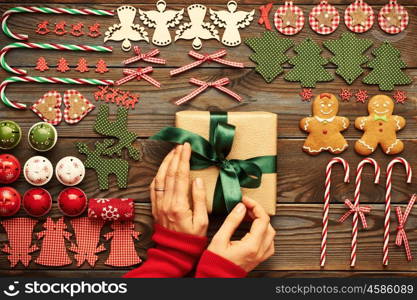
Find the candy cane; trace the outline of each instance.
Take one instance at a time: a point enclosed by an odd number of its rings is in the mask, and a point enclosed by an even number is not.
[[[112,85],[115,83],[111,80],[102,80],[90,78],[69,78],[51,77],[29,76],[24,76],[20,77],[14,76],[5,79],[0,85],[0,97],[4,104],[9,107],[22,110],[26,108],[25,104],[12,101],[8,99],[5,93],[6,87],[11,83],[21,82],[30,83],[39,83],[62,84],[67,84],[90,85]]]
[[[57,50],[62,51],[77,51],[100,52],[112,52],[112,47],[105,46],[89,45],[80,45],[66,44],[44,43],[15,42],[8,45],[4,47],[0,50],[0,64],[3,69],[9,72],[21,75],[26,75],[27,71],[22,69],[14,68],[8,65],[5,58],[6,54],[12,49],[20,48],[31,49]]]
[[[393,168],[396,163],[400,163],[404,165],[406,171],[407,177],[407,183],[411,183],[412,177],[412,172],[410,164],[402,157],[395,158],[388,164],[387,169],[386,187],[385,204],[384,232],[383,255],[383,265],[388,265],[389,261],[388,255],[389,253],[390,226],[391,199],[391,188],[392,174]]]
[[[322,239],[321,246],[320,267],[324,267],[326,259],[327,251],[326,253],[327,244],[328,222],[328,218],[330,202],[330,194],[331,174],[331,170],[333,165],[340,162],[343,166],[345,174],[344,180],[345,184],[349,182],[349,165],[344,159],[339,157],[334,157],[336,158],[331,159],[326,168],[325,191],[324,197],[323,218]]]
[[[31,6],[21,6],[12,8],[3,13],[1,21],[1,26],[4,33],[9,37],[18,40],[27,40],[29,36],[22,34],[16,34],[11,31],[8,26],[7,22],[10,16],[17,13],[33,13],[56,14],[84,15],[107,16],[114,16],[115,12],[112,10],[86,9],[60,8],[41,7]]]
[[[365,164],[370,164],[374,166],[375,178],[374,183],[377,184],[379,183],[380,175],[380,167],[374,159],[370,158],[365,158],[358,164],[357,169],[355,182],[354,205],[355,209],[359,209],[360,199],[360,192],[362,176],[362,172]],[[353,216],[352,227],[352,231],[351,254],[351,267],[354,267],[356,263],[357,238],[358,234],[358,230],[359,212],[355,211]]]

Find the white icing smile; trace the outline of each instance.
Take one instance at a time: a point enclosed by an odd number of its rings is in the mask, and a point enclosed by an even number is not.
[[[325,115],[331,114],[333,111],[333,109],[331,109],[327,112],[325,112],[325,111],[321,109],[320,112]]]
[[[389,112],[388,108],[387,110],[381,111],[374,110],[376,114],[380,115],[385,114]]]

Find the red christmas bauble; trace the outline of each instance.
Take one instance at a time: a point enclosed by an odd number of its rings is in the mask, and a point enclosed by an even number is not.
[[[13,188],[9,187],[0,187],[0,217],[6,217],[11,216],[15,214],[19,211],[21,203],[21,197],[19,193]]]
[[[17,158],[14,156],[10,154],[1,154],[0,157],[0,183],[3,184],[8,184],[12,183],[18,179],[20,175],[21,169],[21,165]]]
[[[52,206],[52,198],[49,192],[42,188],[33,188],[27,191],[26,191],[23,197],[23,207],[28,214],[34,217],[39,217],[44,215],[48,213]]]
[[[84,212],[87,207],[87,197],[85,193],[81,189],[72,187],[71,188],[67,188],[62,191],[61,192],[58,197],[58,205],[62,213],[67,216],[74,217],[78,216]]]

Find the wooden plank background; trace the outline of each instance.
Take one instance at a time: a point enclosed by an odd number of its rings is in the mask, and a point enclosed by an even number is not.
[[[287,82],[280,77],[269,85],[254,71],[254,65],[249,59],[250,49],[244,45],[228,49],[227,58],[244,62],[246,66],[244,70],[232,69],[213,63],[171,78],[168,71],[192,61],[187,53],[191,48],[191,41],[181,41],[161,49],[160,56],[167,59],[167,65],[154,67],[153,77],[162,82],[162,89],[157,89],[142,81],[132,81],[122,86],[124,90],[141,93],[141,101],[129,115],[129,128],[138,134],[137,146],[142,149],[145,158],[140,162],[130,161],[129,189],[117,190],[113,181],[108,191],[98,192],[94,171],[89,170],[81,186],[90,197],[133,197],[136,202],[136,226],[143,234],[137,245],[138,253],[146,259],[146,249],[151,247],[152,223],[149,200],[148,186],[162,159],[170,149],[170,144],[151,141],[146,139],[165,126],[173,125],[175,112],[186,109],[199,110],[253,111],[262,110],[277,113],[279,118],[277,215],[272,218],[272,224],[277,230],[275,255],[251,272],[250,277],[270,277],[417,276],[417,261],[407,263],[403,248],[395,247],[392,233],[390,247],[390,266],[382,267],[382,244],[385,172],[382,172],[381,183],[374,186],[371,167],[364,169],[361,202],[372,206],[372,213],[368,218],[369,230],[359,232],[358,256],[356,269],[349,268],[351,223],[338,224],[337,219],[346,211],[342,201],[347,197],[353,198],[354,184],[342,184],[342,170],[339,165],[334,169],[329,229],[328,260],[325,268],[320,271],[319,262],[324,176],[325,165],[332,156],[326,153],[313,158],[301,151],[305,134],[298,129],[299,119],[310,114],[310,104],[299,101],[300,84]],[[12,51],[6,56],[10,65],[27,69],[30,75],[72,77],[82,77],[74,70],[63,74],[54,71],[58,58],[65,57],[73,68],[80,57],[86,57],[91,71],[84,76],[118,80],[122,75],[122,61],[133,54],[120,51],[120,43],[108,42],[114,49],[113,54],[65,52],[21,49]],[[118,21],[116,17],[89,17],[34,14],[19,14],[10,18],[9,23],[14,32],[28,34],[31,42],[102,44],[102,38],[74,37],[67,35],[60,37],[53,34],[43,36],[35,34],[36,24],[43,20],[53,23],[64,19],[69,23],[83,22],[87,26],[99,21],[103,34],[107,27]],[[103,264],[108,254],[107,250],[101,254],[95,269],[84,266],[77,268],[75,264],[61,268],[48,268],[32,263],[26,270],[20,266],[10,270],[6,255],[0,253],[0,276],[118,277],[128,269],[110,268]],[[360,36],[372,39],[377,47],[385,40],[391,41],[402,53],[402,57],[408,65],[407,73],[415,80],[417,73],[417,62],[415,57],[417,26],[417,7],[414,0],[400,0],[410,13],[410,24],[406,32],[393,36],[385,35],[375,23],[373,29]],[[91,143],[99,137],[92,129],[97,109],[79,124],[70,126],[64,123],[58,125],[59,139],[56,147],[45,155],[55,164],[64,155],[73,155],[84,158],[75,151],[74,142],[81,140]],[[410,96],[406,104],[396,106],[395,112],[407,118],[407,126],[399,135],[405,142],[404,157],[415,167],[417,163],[416,115],[417,109],[416,86],[412,84],[403,88]],[[243,103],[238,104],[223,94],[211,90],[179,108],[171,103],[195,88],[188,83],[190,76],[212,81],[225,76],[232,80],[230,87],[244,97]],[[69,88],[76,88],[92,101],[95,87],[87,86],[80,87],[42,84],[12,84],[7,89],[7,95],[12,99],[31,104],[49,90],[54,89],[62,93]],[[122,2],[146,9],[154,9],[155,0],[127,1],[91,0],[85,5],[82,0],[59,0],[47,4],[59,7],[117,8]],[[406,184],[404,171],[398,166],[393,181],[393,204],[404,206],[412,193],[416,192],[417,170],[411,184]],[[32,112],[11,110],[2,106],[0,118],[16,120],[22,126],[25,136],[31,125],[39,120]],[[355,153],[352,146],[362,133],[351,126],[345,133],[351,147],[341,155],[349,162],[353,170],[362,158]],[[336,32],[329,36],[321,36],[311,31],[308,24],[293,39],[296,43],[309,36],[320,43],[330,38],[336,38],[347,29],[342,22]],[[340,115],[347,116],[353,122],[356,117],[368,114],[366,106],[352,101],[341,104]],[[337,76],[334,82],[319,84],[313,93],[327,92],[338,93],[340,89],[349,87]],[[409,219],[407,232],[414,255],[417,245],[417,214],[414,210]],[[25,138],[12,152],[23,162],[37,153],[30,149]],[[241,31],[242,38],[258,36],[265,30],[255,22],[259,14],[256,10],[256,17],[251,26]],[[52,69],[44,74],[33,69],[39,56],[45,56]],[[94,73],[94,66],[99,58],[105,58],[111,71],[103,75]],[[238,1],[243,10],[257,9],[265,0]],[[359,78],[350,88],[354,90],[367,89],[372,96],[379,93],[377,87],[362,85]],[[384,171],[391,158],[379,150],[372,155],[380,164]],[[63,187],[54,178],[46,187],[55,199]],[[212,52],[223,47],[218,41],[203,41],[203,52]],[[227,0],[205,0],[199,2],[215,9],[223,9]],[[296,0],[296,4],[301,5],[306,15],[319,0]],[[17,5],[38,5],[32,2],[9,1],[0,5],[0,12]],[[209,236],[214,235],[223,218],[211,217]],[[332,0],[341,14],[351,0]],[[168,1],[169,7],[180,8],[187,6],[187,0]],[[30,186],[21,178],[14,186],[23,193]],[[368,0],[377,13],[386,0]],[[1,34],[0,47],[14,41]],[[154,45],[138,42],[144,51],[154,49]],[[6,233],[0,228],[0,243],[6,242]],[[50,216],[60,217],[55,203]],[[1,80],[11,75],[2,70],[0,74]],[[237,234],[238,237],[248,227],[244,224]],[[322,54],[328,58],[331,54],[325,49]],[[334,72],[334,66],[328,65],[329,71]],[[117,107],[111,106],[112,115]],[[147,29],[150,36],[154,30]],[[393,229],[396,224],[393,214]],[[354,182],[354,171],[350,180]],[[289,55],[295,55],[291,49]],[[20,216],[26,215],[22,210]]]

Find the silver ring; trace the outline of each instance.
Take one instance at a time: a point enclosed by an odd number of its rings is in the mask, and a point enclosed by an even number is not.
[[[163,188],[157,188],[155,186],[154,190],[156,191],[163,192],[166,190]]]

